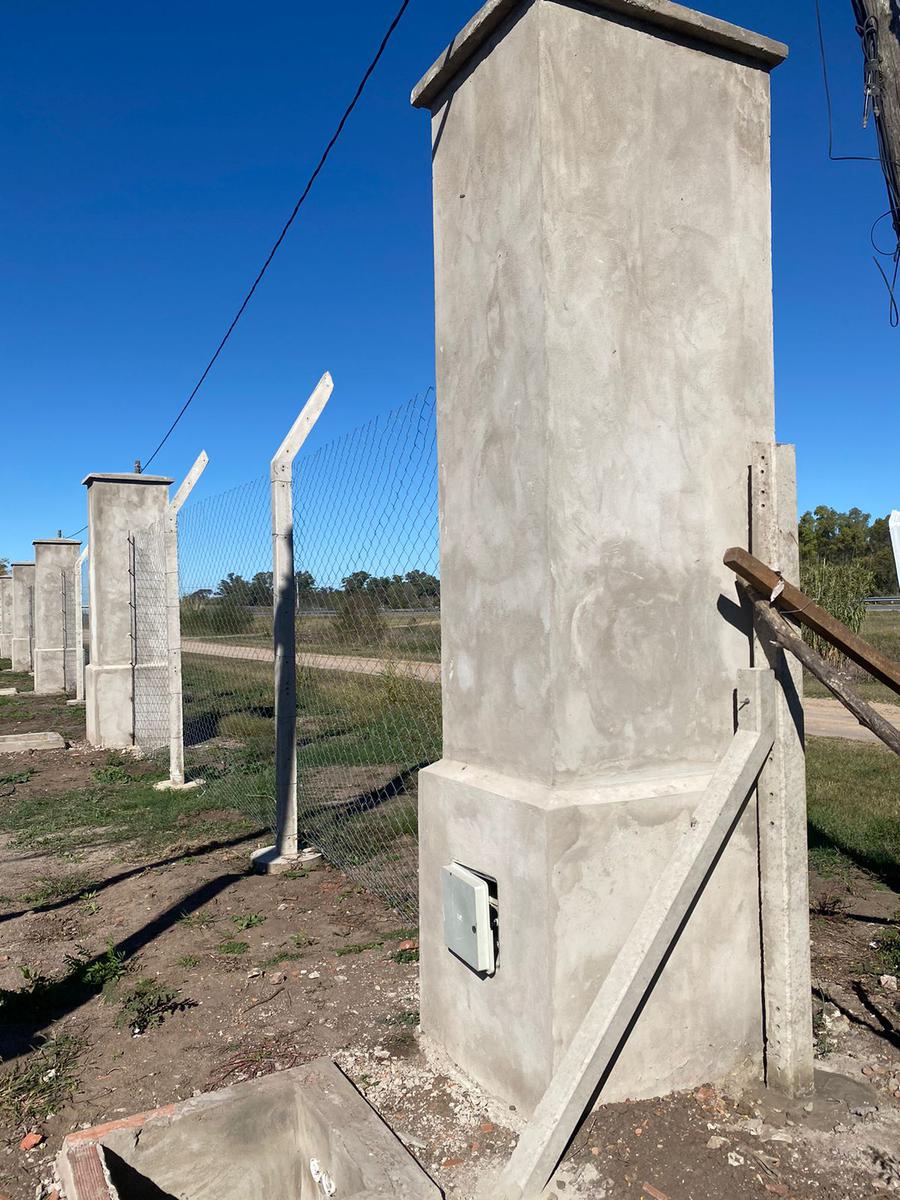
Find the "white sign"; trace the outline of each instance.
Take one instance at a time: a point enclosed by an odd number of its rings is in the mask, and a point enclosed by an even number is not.
[[[898,583],[900,583],[900,511],[894,510],[891,514],[889,520],[889,527],[896,570],[898,578]]]

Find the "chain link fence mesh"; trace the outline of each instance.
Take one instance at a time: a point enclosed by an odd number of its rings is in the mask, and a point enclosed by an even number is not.
[[[168,663],[168,634],[167,630],[165,528],[162,520],[148,528],[128,535],[131,583],[132,659],[134,707],[134,743],[144,754],[153,754],[169,746]]]
[[[299,823],[301,840],[318,846],[329,860],[403,912],[415,915],[417,887],[417,771],[441,754],[440,601],[434,396],[431,391],[297,460],[294,471],[294,539],[297,594]],[[209,807],[238,808],[263,825],[274,826],[274,737],[270,487],[265,476],[220,495],[188,503],[179,517],[179,535],[185,747],[189,772],[206,778]]]

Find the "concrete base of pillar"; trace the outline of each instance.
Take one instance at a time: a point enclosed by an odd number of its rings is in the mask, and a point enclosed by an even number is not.
[[[527,1116],[534,1109],[693,811],[713,769],[694,765],[655,774],[645,771],[608,777],[571,789],[551,788],[446,760],[420,772],[420,974],[422,1031],[441,1045],[469,1076]],[[755,806],[750,803],[603,1086],[602,1102],[658,1096],[729,1076],[745,1080],[761,1077],[763,1054]],[[445,946],[441,869],[454,861],[496,882],[498,927],[496,972],[480,976]]]
[[[11,641],[11,668],[13,672],[31,673],[33,668],[31,643],[29,639],[13,637]]]
[[[113,749],[131,748],[133,743],[132,667],[128,664],[109,666],[98,666],[92,663],[85,667],[86,739],[94,748]]]
[[[18,694],[18,689],[14,687],[9,688],[0,688],[0,696],[9,696]]]
[[[75,707],[85,707],[85,700],[81,699],[72,698],[67,700],[66,703],[68,706]]]
[[[34,675],[35,679],[34,690],[36,694],[61,694],[75,690],[76,655],[74,650],[65,651],[61,648],[34,649]]]
[[[196,790],[204,786],[206,781],[202,779],[177,782],[170,780],[163,780],[158,782],[153,785],[154,790],[159,791],[189,791]]]
[[[324,860],[322,854],[313,848],[307,848],[295,855],[280,855],[274,845],[254,851],[251,856],[251,868],[255,873],[264,874],[283,874],[289,871],[311,869],[322,865]]]

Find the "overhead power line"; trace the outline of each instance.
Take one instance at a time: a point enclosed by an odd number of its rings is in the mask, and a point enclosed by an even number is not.
[[[144,464],[145,469],[152,463],[192,403],[229,339],[308,196],[340,137],[349,118],[353,112],[411,1],[404,0],[390,24],[373,59],[361,79],[352,98],[307,182],[291,213],[225,333],[185,402],[160,442]]]

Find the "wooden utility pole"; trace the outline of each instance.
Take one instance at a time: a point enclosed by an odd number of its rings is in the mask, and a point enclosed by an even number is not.
[[[865,108],[864,124],[871,118],[875,121],[880,154],[888,192],[889,205],[897,243],[900,248],[900,8],[896,0],[851,0],[864,55]]]

